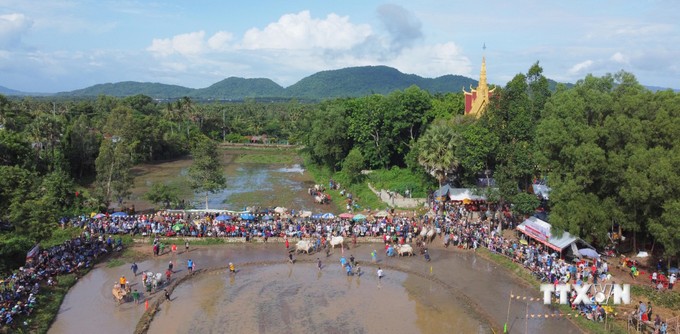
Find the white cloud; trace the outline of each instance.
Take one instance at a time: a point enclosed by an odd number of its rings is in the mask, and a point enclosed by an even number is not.
[[[155,55],[160,56],[168,56],[176,53],[185,56],[196,55],[202,53],[204,48],[204,43],[205,31],[197,31],[199,32],[194,32],[177,35],[171,38],[161,39],[153,39],[152,44],[146,49]]]
[[[620,52],[617,52],[611,56],[610,59],[611,61],[622,64],[629,64],[629,57],[625,55]]]
[[[472,69],[470,61],[453,42],[443,44],[429,45],[404,49],[402,53],[393,60],[387,64],[407,73],[412,73],[427,77],[437,77],[447,74],[470,75]]]
[[[14,46],[20,42],[22,36],[30,29],[33,24],[32,20],[23,14],[19,13],[8,14],[0,15],[0,47]]]
[[[220,50],[226,47],[228,42],[230,42],[233,38],[233,34],[228,32],[223,31],[219,31],[209,38],[207,43],[210,49],[216,50]]]
[[[247,31],[244,35],[241,47],[245,49],[326,49],[338,50],[349,49],[362,42],[372,34],[371,26],[364,24],[352,24],[347,16],[341,17],[335,14],[330,14],[324,19],[312,19],[309,11],[303,11],[297,14],[285,14],[276,22],[270,24],[263,29],[253,28]]]
[[[569,69],[569,73],[574,74],[578,74],[585,70],[586,70],[591,67],[594,63],[592,60],[587,60],[576,64]]]

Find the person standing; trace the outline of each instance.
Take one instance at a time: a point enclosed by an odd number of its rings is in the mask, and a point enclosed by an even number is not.
[[[173,272],[173,268],[174,266],[172,261],[169,261],[168,266],[168,270],[172,272]]]
[[[351,276],[352,272],[351,266],[348,262],[346,265],[346,274],[347,276]]]
[[[190,274],[193,273],[193,269],[194,265],[193,261],[190,258],[187,262],[187,268]]]
[[[294,263],[293,254],[291,253],[289,253],[289,261],[292,265]]]
[[[170,297],[170,293],[166,290],[168,289],[164,289],[164,294],[167,301],[171,301]]]
[[[371,253],[372,262],[375,263],[377,260],[377,251],[375,250],[372,252]]]
[[[131,264],[131,269],[135,277],[136,277],[138,268],[138,264],[137,266],[136,262],[133,262],[132,266]]]
[[[134,291],[132,293],[133,300],[135,304],[139,304],[139,296],[140,296],[138,291],[136,290],[138,289],[134,289]]]
[[[676,277],[676,273],[672,273],[669,279],[668,289],[671,290],[672,290],[677,278]]]
[[[384,273],[380,266],[377,271],[377,275],[379,279],[380,282],[381,280],[384,275]]]
[[[350,258],[350,263],[353,267],[355,264],[355,259],[353,255],[351,255]]]
[[[320,259],[321,258],[317,258],[317,266],[319,271],[321,271],[322,267],[322,263]]]
[[[188,252],[189,250],[189,241],[187,240],[185,240],[185,252]]]

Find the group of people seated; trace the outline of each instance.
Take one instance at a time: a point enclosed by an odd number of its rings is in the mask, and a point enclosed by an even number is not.
[[[31,315],[37,302],[37,297],[45,287],[50,287],[56,285],[59,276],[72,273],[76,273],[83,268],[89,268],[97,258],[113,250],[106,242],[103,237],[90,238],[83,235],[66,241],[62,244],[42,250],[27,260],[26,264],[0,280],[0,317],[2,326],[14,327],[16,318]]]

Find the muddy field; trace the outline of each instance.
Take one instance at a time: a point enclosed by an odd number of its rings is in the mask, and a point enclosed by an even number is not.
[[[292,333],[321,331],[335,333],[440,333],[445,332],[490,333],[492,328],[498,332],[508,315],[508,296],[519,291],[538,297],[539,293],[517,281],[491,263],[473,253],[447,249],[432,249],[432,262],[426,263],[422,257],[400,258],[380,258],[377,264],[370,263],[370,252],[381,245],[362,244],[351,250],[346,250],[345,255],[353,254],[362,265],[365,275],[347,277],[339,264],[341,253],[338,249],[327,259],[324,254],[296,255],[297,263],[291,265],[286,262],[287,251],[282,244],[238,244],[195,248],[188,253],[168,254],[139,263],[141,270],[164,271],[169,260],[175,262],[174,280],[186,275],[186,262],[190,258],[196,262],[197,268],[224,267],[230,262],[235,262],[239,272],[232,276],[223,269],[194,277],[174,288],[171,302],[163,302],[149,328],[149,333],[209,333],[214,332],[251,333]],[[115,268],[100,266],[78,282],[66,297],[50,333],[96,332],[101,333],[132,333],[144,311],[144,305],[131,303],[116,305],[111,296],[111,287],[122,274],[133,282],[133,288],[140,287],[141,277],[132,278],[128,263]],[[525,313],[549,313],[551,309],[537,303],[513,302],[510,309],[509,326],[512,333],[528,332],[579,333],[577,329],[566,319],[531,319],[525,323]],[[386,275],[381,283],[376,276],[377,266],[382,266]],[[325,266],[320,273],[315,262],[318,255]],[[159,298],[162,292],[144,297]]]

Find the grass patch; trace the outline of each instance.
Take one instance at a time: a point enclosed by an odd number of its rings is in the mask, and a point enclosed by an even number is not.
[[[124,264],[126,262],[120,258],[115,258],[110,260],[106,262],[106,264],[108,268],[112,268],[120,266]]]
[[[389,206],[380,200],[368,187],[366,182],[351,184],[347,181],[347,177],[341,172],[334,172],[326,168],[317,165],[313,163],[307,158],[305,158],[305,167],[317,184],[321,184],[327,187],[331,178],[338,181],[345,189],[351,193],[359,206],[355,211],[360,211],[364,209],[381,209]],[[332,203],[336,208],[338,212],[346,212],[346,203],[345,199],[338,190],[333,190],[327,189],[327,193],[331,194]]]
[[[76,237],[80,236],[83,230],[77,227],[70,227],[64,229],[58,228],[54,230],[50,238],[46,240],[41,242],[41,248],[44,249],[63,244],[65,241],[70,240]]]
[[[28,324],[28,329],[18,329],[17,332],[34,333],[47,333],[49,328],[57,314],[61,304],[67,292],[77,281],[75,274],[69,274],[67,275],[59,276],[57,285],[52,287],[48,287],[37,296],[37,306],[30,318],[25,320]],[[19,322],[24,321],[24,319],[15,319]]]
[[[373,184],[376,189],[384,189],[396,192],[402,195],[405,195],[406,190],[409,190],[414,198],[425,198],[430,190],[436,187],[436,183],[432,180],[425,179],[426,174],[420,173],[415,173],[408,169],[402,168],[394,167],[388,170],[386,169],[376,170],[368,175],[368,180]]]
[[[652,288],[648,286],[642,285],[631,285],[631,294],[637,296],[642,296],[651,301],[654,305],[675,310],[680,309],[680,294],[672,291],[659,292]]]
[[[298,157],[296,150],[290,149],[268,148],[258,148],[246,147],[230,148],[228,147],[223,150],[230,154],[238,155],[234,160],[235,163],[246,163],[269,164],[292,164],[296,162]]]

